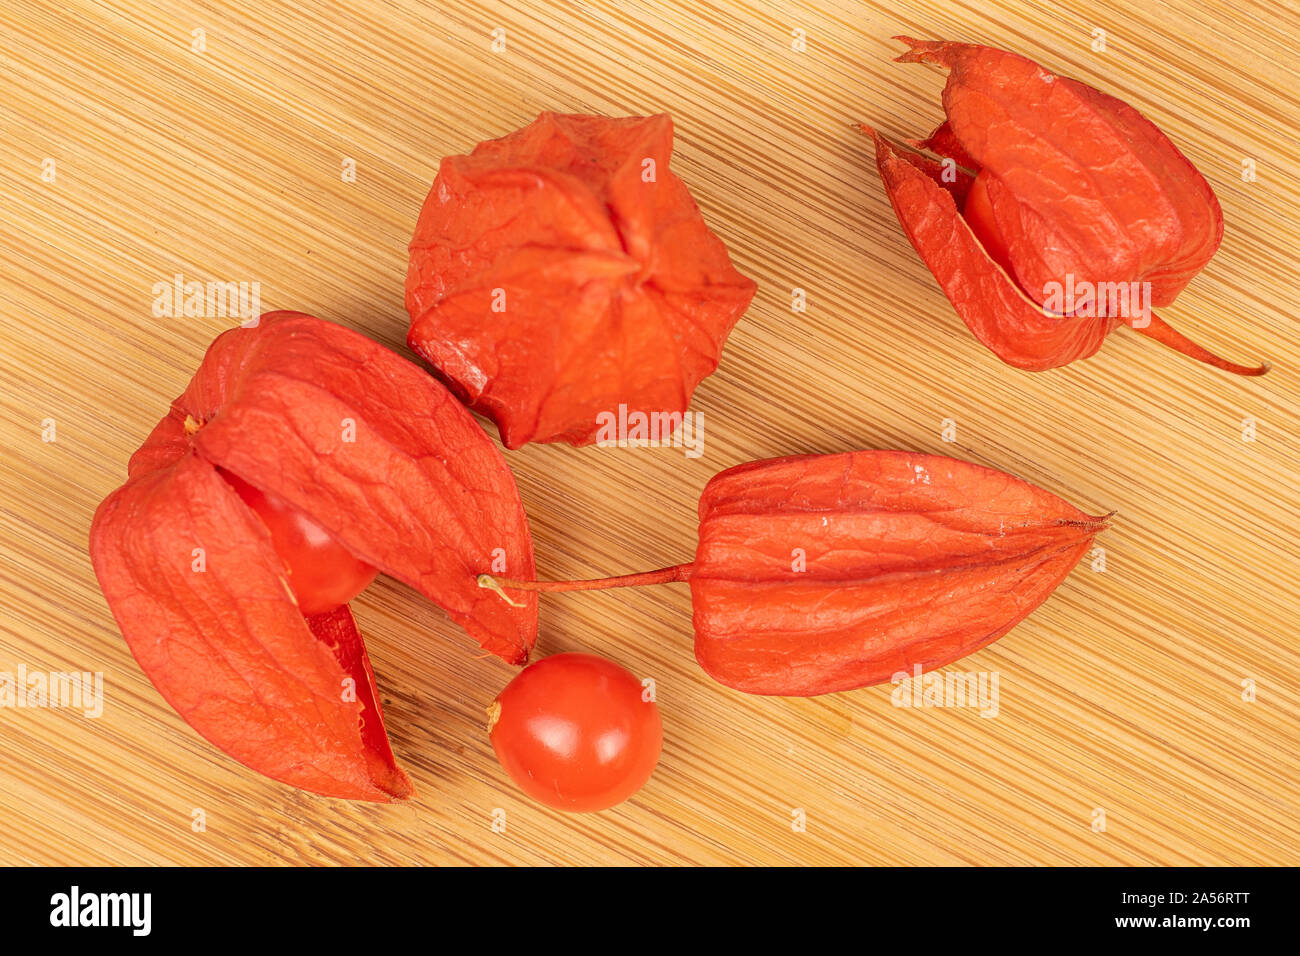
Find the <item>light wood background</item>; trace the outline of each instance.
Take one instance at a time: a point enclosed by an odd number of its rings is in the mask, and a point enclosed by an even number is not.
[[[1300,19],[1292,5],[1260,2],[958,3],[416,3],[18,2],[0,6],[0,669],[103,671],[108,702],[99,720],[68,710],[0,710],[0,863],[427,863],[1300,864],[1298,450],[1296,279]],[[587,576],[661,566],[693,554],[697,495],[712,472],[745,460],[787,453],[894,447],[950,454],[1012,471],[1093,512],[1117,511],[1103,574],[1081,565],[1041,610],[994,646],[955,666],[1000,673],[1000,714],[894,708],[888,686],[806,700],[751,698],[714,684],[694,664],[686,587],[546,598],[539,652],[593,650],[657,680],[667,739],[659,771],[635,799],[603,815],[565,816],[523,799],[499,770],[484,733],[484,708],[511,675],[416,594],[383,579],[354,604],[382,687],[394,747],[420,792],[405,806],[354,805],[297,792],[248,773],[189,731],[136,668],[96,586],[84,547],[91,513],[228,320],[153,318],[152,285],[172,278],[261,282],[263,307],[301,309],[360,330],[404,353],[406,243],[440,157],[521,126],[542,109],[620,114],[671,111],[678,127],[674,165],[759,293],[692,407],[705,416],[707,453],[533,446],[510,455],[536,535],[539,567],[546,576]],[[1092,361],[1036,375],[1002,365],[965,330],[900,231],[854,122],[867,121],[893,136],[924,135],[939,119],[940,72],[891,63],[897,32],[1004,45],[1125,99],[1161,125],[1215,186],[1228,222],[1221,253],[1164,316],[1203,343],[1241,361],[1272,360],[1272,374],[1246,381],[1198,366],[1121,329]],[[808,312],[791,312],[792,287],[807,290]],[[1258,181],[1242,181],[1244,158],[1256,161]],[[55,420],[57,441],[42,442],[43,420]],[[495,28],[505,29],[506,52],[490,49]]]

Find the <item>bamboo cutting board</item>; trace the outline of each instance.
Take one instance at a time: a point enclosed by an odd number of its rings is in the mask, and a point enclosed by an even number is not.
[[[0,670],[103,672],[103,715],[66,708],[0,709],[0,863],[429,863],[1300,864],[1298,734],[1300,396],[1293,302],[1300,176],[1296,8],[1276,3],[753,3],[415,3],[18,2],[0,8],[0,307]],[[889,686],[802,700],[748,697],[711,682],[694,663],[686,587],[544,598],[539,653],[592,650],[656,680],[666,747],[653,781],[631,801],[602,815],[566,816],[525,800],[499,771],[484,732],[484,708],[512,675],[416,594],[383,578],[354,604],[380,682],[394,748],[420,793],[404,806],[353,805],[291,790],[247,772],[190,732],[137,669],[100,596],[84,550],[91,514],[229,319],[153,317],[154,284],[184,279],[260,283],[262,308],[294,308],[349,325],[404,353],[404,249],[440,158],[525,124],[539,112],[672,113],[678,130],[673,164],[759,294],[692,404],[706,421],[705,450],[532,447],[509,454],[532,522],[543,576],[582,577],[675,564],[694,553],[696,497],[711,474],[741,461],[782,454],[896,447],[951,455],[1010,471],[1093,513],[1119,512],[1102,539],[1106,564],[1085,560],[1041,609],[1001,641],[952,667],[999,675],[997,716],[971,709],[894,707]],[[1213,183],[1228,223],[1221,252],[1165,317],[1203,344],[1239,361],[1272,360],[1271,375],[1247,381],[1204,368],[1120,329],[1093,360],[1036,375],[1001,365],[962,325],[898,227],[855,122],[867,121],[893,137],[924,135],[939,121],[940,72],[892,63],[899,33],[1005,46],[1125,99],[1159,124]],[[793,289],[805,289],[807,312],[791,311]]]

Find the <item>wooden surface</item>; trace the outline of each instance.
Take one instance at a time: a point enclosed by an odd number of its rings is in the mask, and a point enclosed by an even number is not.
[[[1276,3],[887,3],[334,3],[19,3],[0,7],[0,669],[103,671],[106,703],[98,720],[68,709],[0,709],[0,863],[856,863],[1300,864],[1297,657],[1300,591],[1295,284],[1300,16]],[[665,755],[651,783],[629,803],[602,815],[562,816],[525,800],[500,773],[484,733],[484,707],[511,676],[415,593],[383,579],[354,604],[381,684],[395,750],[420,791],[406,806],[353,805],[296,792],[245,771],[198,738],[164,703],[133,662],[97,588],[84,550],[91,513],[229,319],[154,318],[152,286],[172,278],[260,282],[263,308],[298,308],[358,329],[405,353],[404,248],[440,157],[519,127],[540,112],[673,113],[678,130],[674,165],[759,293],[692,407],[706,417],[706,456],[687,460],[679,450],[533,447],[511,454],[546,576],[587,576],[674,564],[693,553],[696,497],[711,473],[744,460],[788,453],[895,447],[949,454],[1014,472],[1093,512],[1117,511],[1102,574],[1082,563],[1047,604],[1006,638],[954,668],[999,673],[999,713],[893,707],[890,686],[805,700],[751,698],[714,684],[694,664],[686,587],[546,598],[538,652],[590,649],[656,680],[665,723]],[[925,134],[939,119],[940,72],[892,63],[897,32],[1006,46],[1127,100],[1163,127],[1215,186],[1228,224],[1220,253],[1164,316],[1191,336],[1237,360],[1271,359],[1273,373],[1250,381],[1207,370],[1120,329],[1096,358],[1053,373],[1027,374],[1001,364],[967,332],[901,233],[854,122],[867,121],[894,137]],[[791,312],[792,288],[807,290],[808,312]],[[1257,182],[1242,181],[1243,158],[1256,161]],[[493,29],[505,28],[506,51],[491,50]],[[1091,50],[1095,28],[1107,31],[1106,52]],[[807,51],[792,51],[793,29],[806,31]]]

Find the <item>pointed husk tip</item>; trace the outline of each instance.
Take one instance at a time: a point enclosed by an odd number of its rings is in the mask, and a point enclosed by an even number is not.
[[[1259,376],[1267,373],[1271,368],[1271,363],[1265,360],[1256,366],[1246,366],[1231,362],[1197,344],[1175,329],[1154,313],[1150,313],[1150,322],[1145,326],[1140,327],[1129,325],[1135,332],[1152,339],[1192,359],[1233,374],[1244,376]]]

